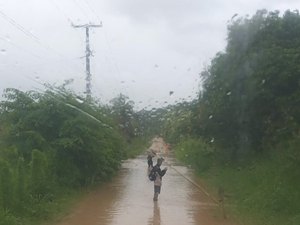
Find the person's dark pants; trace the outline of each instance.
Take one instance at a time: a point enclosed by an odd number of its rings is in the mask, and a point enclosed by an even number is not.
[[[154,195],[153,200],[156,201],[158,200],[158,195],[159,195],[161,190],[161,186],[158,186],[154,185]]]
[[[161,188],[161,186],[158,186],[154,185],[154,193],[156,193],[160,194]]]

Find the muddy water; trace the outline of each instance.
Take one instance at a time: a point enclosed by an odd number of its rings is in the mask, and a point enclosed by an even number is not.
[[[141,155],[140,157],[123,162],[121,172],[111,182],[92,192],[81,202],[75,208],[73,212],[57,225],[233,225],[228,220],[224,220],[218,207],[209,197],[194,184],[187,180],[189,179],[194,180],[192,172],[184,166],[178,165],[172,157],[167,157],[162,167],[169,165],[167,173],[163,179],[162,189],[158,202],[153,202],[153,182],[149,181],[147,177],[147,168],[146,155]]]

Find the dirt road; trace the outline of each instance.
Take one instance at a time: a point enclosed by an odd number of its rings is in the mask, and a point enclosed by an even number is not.
[[[147,168],[146,155],[142,155],[138,158],[125,161],[119,174],[111,182],[106,184],[97,190],[92,192],[81,202],[77,205],[72,213],[55,225],[234,225],[227,220],[222,220],[222,215],[217,205],[202,191],[194,184],[189,181],[195,180],[191,171],[185,167],[180,165],[170,156],[166,156],[166,162],[164,162],[163,167],[169,165],[169,168],[163,180],[162,190],[158,202],[153,202],[153,183],[147,179]],[[168,151],[165,144],[162,139],[154,139],[151,148],[163,155],[167,155]]]

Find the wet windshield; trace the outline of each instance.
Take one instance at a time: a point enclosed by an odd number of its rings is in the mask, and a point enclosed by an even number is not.
[[[154,1],[64,0],[12,0],[0,1],[0,225],[70,225],[94,225],[98,224],[123,225],[196,224],[300,225],[300,140],[300,29],[299,0],[252,1],[236,0],[187,1],[179,0]]]

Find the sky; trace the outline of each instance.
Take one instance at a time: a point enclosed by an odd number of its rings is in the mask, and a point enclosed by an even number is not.
[[[17,88],[23,90],[33,90],[42,91],[45,83],[60,85],[66,80],[73,79],[73,83],[69,87],[80,95],[84,95],[85,87],[85,30],[71,27],[71,23],[78,25],[89,23],[98,24],[102,23],[102,28],[91,28],[90,33],[90,43],[93,54],[91,61],[92,87],[92,95],[100,99],[105,104],[122,92],[134,101],[137,109],[157,107],[161,107],[178,102],[191,100],[196,97],[201,84],[199,73],[208,65],[216,53],[225,49],[227,32],[226,27],[232,16],[236,13],[240,16],[253,15],[258,9],[277,10],[284,11],[288,9],[293,10],[300,8],[300,0],[250,0],[153,0],[149,1],[135,0],[6,0],[0,0],[0,92],[9,87]]]

